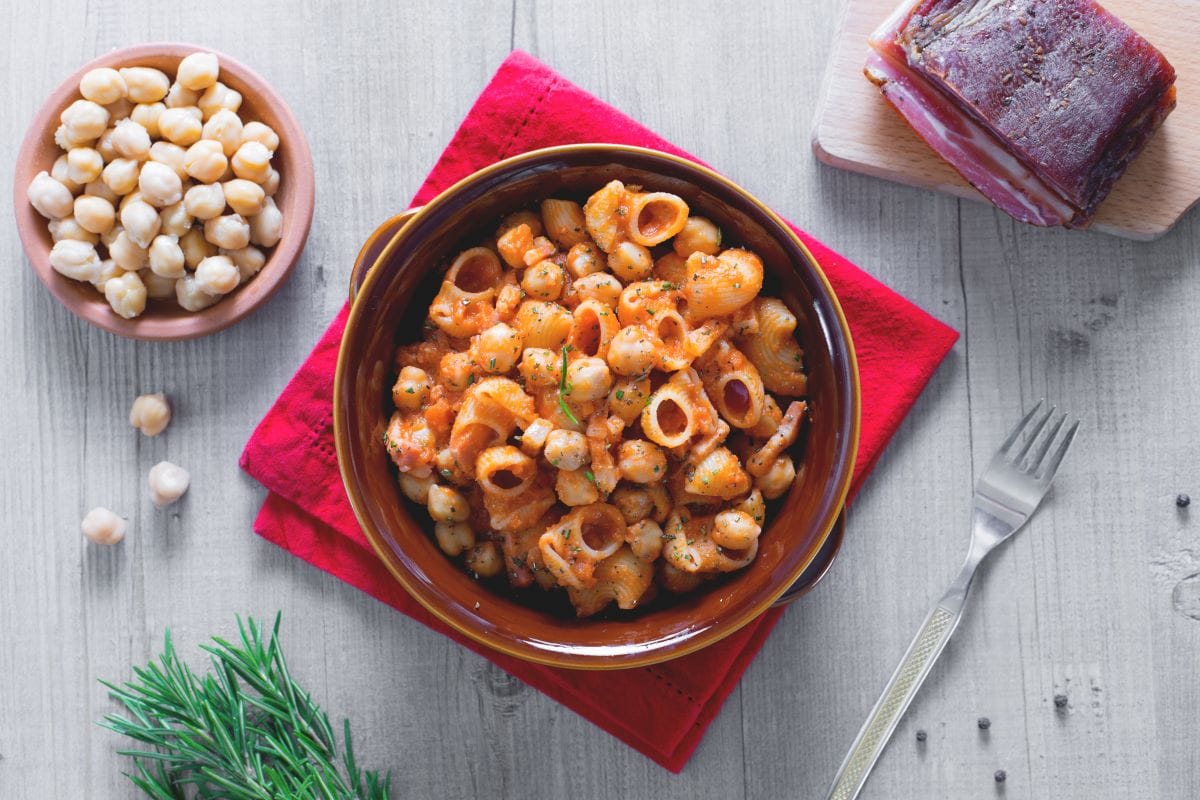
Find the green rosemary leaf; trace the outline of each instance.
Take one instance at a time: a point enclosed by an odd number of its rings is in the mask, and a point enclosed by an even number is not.
[[[562,358],[560,374],[560,379],[557,396],[558,405],[563,413],[573,424],[577,425],[581,424],[572,411],[563,396],[570,393],[570,388],[566,380],[568,364],[568,345],[562,346]]]

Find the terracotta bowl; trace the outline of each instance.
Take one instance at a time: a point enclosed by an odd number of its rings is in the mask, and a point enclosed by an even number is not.
[[[226,328],[248,315],[284,284],[300,256],[310,228],[314,204],[314,175],[311,155],[301,127],[281,97],[255,72],[231,57],[202,46],[179,43],[148,43],[113,51],[84,64],[53,91],[34,117],[18,154],[14,182],[14,212],[23,246],[37,276],[62,304],[79,317],[103,329],[126,337],[148,340],[179,340],[203,336]],[[282,142],[272,162],[281,175],[280,187],[274,198],[283,215],[283,235],[258,275],[211,307],[199,312],[188,312],[171,301],[150,301],[142,316],[128,321],[113,313],[105,298],[89,284],[71,280],[54,271],[47,258],[53,244],[45,219],[27,201],[26,190],[33,177],[42,170],[48,171],[62,152],[52,140],[62,111],[79,96],[78,85],[83,74],[96,67],[151,66],[173,75],[182,57],[197,51],[215,52],[220,62],[220,80],[243,95],[240,117],[264,122],[278,133]]]
[[[478,642],[517,657],[556,666],[597,669],[635,667],[674,658],[718,641],[763,613],[807,571],[819,577],[831,560],[841,533],[837,523],[849,487],[859,434],[859,389],[856,363],[847,322],[823,272],[807,248],[776,215],[739,187],[702,166],[657,151],[604,144],[583,144],[538,150],[495,164],[461,181],[418,210],[390,220],[364,246],[361,261],[371,269],[356,270],[352,282],[353,301],[339,355],[334,388],[334,426],[340,468],[348,496],[366,535],[393,576],[435,616]],[[381,439],[391,412],[390,395],[395,345],[416,340],[437,282],[436,274],[454,252],[489,235],[503,215],[548,197],[584,198],[613,178],[682,196],[693,211],[717,221],[727,242],[743,244],[761,255],[769,271],[765,292],[780,295],[798,315],[809,376],[811,412],[796,482],[788,495],[771,505],[758,556],[748,568],[707,585],[691,595],[673,596],[641,610],[582,620],[529,596],[518,599],[476,581],[441,553],[431,536],[432,520],[402,496]]]

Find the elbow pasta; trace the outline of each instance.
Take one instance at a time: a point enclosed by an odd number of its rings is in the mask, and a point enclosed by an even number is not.
[[[492,238],[461,251],[451,260],[430,303],[422,340],[397,348],[390,395],[393,413],[382,438],[404,497],[427,508],[437,546],[479,580],[560,593],[580,617],[646,607],[661,591],[678,595],[750,564],[757,554],[769,501],[788,493],[799,466],[798,442],[807,416],[807,383],[795,314],[778,298],[762,295],[765,268],[758,254],[724,244],[716,222],[694,214],[679,196],[612,181],[585,200],[552,198],[504,218]]]

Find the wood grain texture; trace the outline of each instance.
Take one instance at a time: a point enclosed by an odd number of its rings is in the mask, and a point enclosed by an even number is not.
[[[96,678],[121,678],[155,651],[168,624],[186,653],[211,633],[230,632],[236,612],[269,617],[280,608],[293,669],[334,715],[351,717],[362,762],[394,771],[397,798],[819,798],[932,600],[953,576],[965,547],[972,480],[1021,408],[1045,395],[1082,415],[1086,426],[1054,494],[1032,525],[986,565],[963,623],[867,785],[863,798],[1188,798],[1200,796],[1200,752],[1193,740],[1200,703],[1196,674],[1200,622],[1173,611],[1173,587],[1200,570],[1200,529],[1172,503],[1179,490],[1200,497],[1200,400],[1195,308],[1200,307],[1200,223],[1193,215],[1152,245],[1021,226],[989,207],[821,166],[807,152],[819,87],[835,34],[837,14],[818,3],[549,3],[383,3],[353,9],[340,2],[175,4],[65,0],[31,12],[15,4],[0,9],[8,46],[0,52],[0,137],[14,149],[41,97],[78,63],[113,46],[154,39],[199,39],[244,60],[277,86],[307,129],[317,169],[317,209],[307,250],[292,280],[261,312],[222,334],[200,341],[160,345],[124,341],[88,327],[57,306],[27,268],[11,220],[0,229],[0,248],[11,274],[0,300],[0,406],[8,411],[0,498],[10,520],[0,552],[0,798],[133,798],[113,737],[91,723],[112,708]],[[343,301],[350,262],[367,233],[408,201],[492,71],[513,45],[525,49],[727,173],[792,219],[964,333],[852,508],[845,548],[822,585],[787,613],[681,776],[675,776],[458,646],[253,536],[249,528],[263,492],[235,466],[243,442]],[[173,394],[177,420],[160,439],[141,439],[124,421],[136,393],[161,389]],[[195,479],[187,499],[167,513],[145,499],[145,472],[162,457],[186,465]],[[78,533],[79,517],[97,503],[131,516],[126,543],[112,549],[87,548]],[[997,796],[991,775],[1008,771],[1005,793]],[[1066,714],[1053,710],[1055,692],[1071,697]],[[981,714],[993,720],[986,738],[974,726]],[[0,161],[0,185],[11,179],[12,164]]]
[[[1200,55],[1195,46],[1200,24],[1200,4],[1190,0],[1108,0],[1102,4],[1159,48],[1177,70],[1178,105],[1098,209],[1092,227],[1097,230],[1139,240],[1155,239],[1167,232],[1200,198],[1200,157],[1193,143],[1200,138]],[[861,72],[868,52],[867,37],[896,7],[900,0],[848,0],[834,40],[812,144],[816,157],[831,165],[979,201],[987,202],[953,167],[936,155],[908,126]]]

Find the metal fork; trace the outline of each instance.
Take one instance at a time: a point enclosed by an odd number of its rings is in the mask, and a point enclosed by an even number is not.
[[[986,555],[1024,526],[1041,503],[1078,430],[1077,420],[1061,435],[1068,416],[1064,414],[1047,430],[1056,409],[1052,406],[1042,415],[1043,401],[1039,400],[1009,435],[978,480],[975,488],[972,536],[969,551],[959,575],[929,613],[840,766],[829,793],[828,800],[852,800],[857,797],[888,740],[959,623],[977,567]]]

